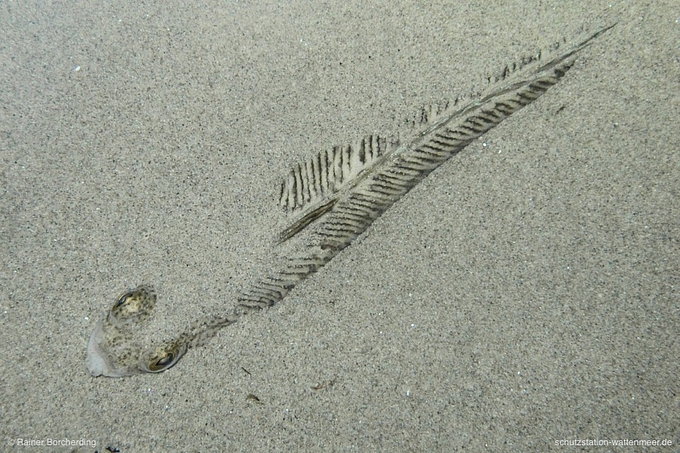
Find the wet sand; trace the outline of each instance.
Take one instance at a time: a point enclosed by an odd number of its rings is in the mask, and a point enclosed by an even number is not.
[[[0,3],[0,123],[2,272],[0,421],[3,451],[246,451],[576,451],[561,441],[673,441],[657,451],[673,451],[678,445],[680,232],[678,15],[671,2],[642,6],[555,2],[515,3],[484,7],[471,3],[353,2],[315,7],[305,3],[102,4],[87,2],[15,4]],[[618,25],[587,49],[563,81],[439,168],[384,215],[361,238],[277,305],[225,329],[204,348],[193,350],[168,372],[121,379],[91,378],[84,364],[88,335],[119,293],[140,283],[154,284],[159,294],[157,333],[170,336],[191,321],[232,308],[239,291],[270,267],[272,240],[286,221],[277,206],[279,183],[292,165],[323,149],[371,134],[402,135],[419,107],[478,90],[508,63],[617,21]],[[643,447],[601,445],[583,451],[643,451]]]

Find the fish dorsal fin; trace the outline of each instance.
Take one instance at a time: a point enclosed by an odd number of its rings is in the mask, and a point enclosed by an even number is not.
[[[482,91],[424,107],[405,121],[409,126],[409,140],[389,139],[375,135],[366,137],[351,145],[339,146],[320,152],[307,161],[296,165],[281,184],[279,204],[294,220],[279,234],[279,244],[291,238],[321,217],[338,220],[338,211],[347,212],[348,196],[357,197],[360,192],[380,205],[385,195],[371,189],[367,191],[367,187],[389,186],[387,198],[399,197],[409,190],[431,171],[471,142],[518,110],[531,103],[562,78],[574,62],[576,53],[611,26],[601,30],[570,49],[560,52],[563,43],[554,44],[545,55],[538,52],[506,66],[498,73],[486,79],[486,86]],[[330,234],[329,225],[327,221],[325,231]],[[339,242],[333,241],[335,247]]]
[[[369,174],[382,158],[398,147],[398,139],[374,135],[363,138],[352,145],[338,146],[319,152],[306,162],[299,163],[293,167],[281,184],[279,204],[288,214],[298,218],[279,235],[279,243],[286,241],[331,209],[335,202],[340,191],[355,183],[365,175]]]
[[[431,172],[453,156],[461,151],[473,141],[524,107],[532,103],[563,78],[575,63],[577,53],[588,45],[597,37],[612,27],[612,25],[597,32],[570,49],[543,61],[537,56],[510,70],[504,71],[502,81],[494,84],[470,102],[454,103],[453,108],[431,109],[426,127],[409,141],[404,142],[359,182],[343,193],[316,228],[311,244],[324,250],[342,250],[350,244],[360,235],[383,213]]]
[[[297,212],[306,207],[317,204],[331,195],[339,191],[355,178],[368,169],[395,144],[394,141],[377,135],[371,135],[363,138],[356,143],[344,146],[336,146],[330,149],[321,151],[305,162],[299,163],[292,168],[286,178],[281,182],[279,205],[289,213]]]

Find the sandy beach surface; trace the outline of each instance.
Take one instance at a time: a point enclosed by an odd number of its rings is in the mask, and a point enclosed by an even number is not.
[[[187,2],[153,0],[142,2],[0,2],[0,351],[0,451],[232,452],[677,451],[680,440],[680,13],[675,2],[511,1],[485,6],[475,1]],[[190,351],[171,371],[119,379],[92,378],[84,365],[88,336],[120,293],[141,283],[153,284],[159,294],[155,325],[159,336],[173,336],[192,321],[231,310],[241,289],[270,269],[273,239],[287,220],[277,205],[280,181],[292,166],[321,150],[369,135],[404,136],[407,122],[423,106],[477,91],[507,64],[618,22],[584,51],[564,80],[437,169],[326,267],[292,291],[282,303],[222,330],[207,346]],[[617,441],[639,442],[634,446],[614,446]]]

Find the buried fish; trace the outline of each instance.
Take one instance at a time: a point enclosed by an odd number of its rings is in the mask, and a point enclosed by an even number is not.
[[[287,255],[278,272],[261,279],[241,292],[237,305],[222,315],[198,321],[170,340],[149,346],[144,344],[141,333],[149,322],[156,303],[156,293],[151,286],[143,285],[124,293],[116,301],[103,321],[98,322],[90,338],[87,350],[87,367],[93,376],[120,377],[144,373],[157,373],[170,369],[189,349],[202,345],[219,330],[235,322],[248,312],[272,306],[284,299],[292,288],[322,267],[363,233],[382,214],[431,172],[485,133],[516,112],[534,101],[562,79],[573,65],[580,51],[613,25],[598,31],[573,47],[563,50],[557,45],[549,56],[536,55],[504,69],[500,75],[492,80],[485,92],[473,97],[424,108],[414,117],[411,138],[403,143],[398,140],[377,136],[366,137],[351,145],[329,149],[294,167],[281,184],[279,204],[291,217],[290,225],[280,233],[277,246],[284,246],[293,238],[304,233],[305,241]]]

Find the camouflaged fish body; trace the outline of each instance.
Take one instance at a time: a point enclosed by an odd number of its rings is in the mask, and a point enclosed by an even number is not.
[[[90,339],[87,364],[91,374],[118,377],[141,373],[164,371],[171,367],[191,348],[202,344],[221,328],[234,322],[248,311],[272,306],[282,300],[292,288],[322,267],[364,232],[383,213],[431,172],[489,130],[517,111],[531,103],[560,81],[574,64],[577,54],[611,26],[595,33],[577,45],[544,63],[538,55],[506,68],[484,93],[466,102],[459,101],[425,108],[415,117],[412,138],[407,142],[376,136],[365,137],[354,144],[318,153],[309,160],[294,167],[281,184],[279,204],[291,217],[290,225],[279,235],[279,244],[284,243],[304,231],[306,241],[285,259],[278,272],[259,280],[241,293],[238,305],[224,316],[206,320],[193,325],[172,340],[154,347],[144,348],[134,340],[135,333],[147,320],[157,298],[149,286],[141,286],[120,296],[104,321],[98,324]]]

